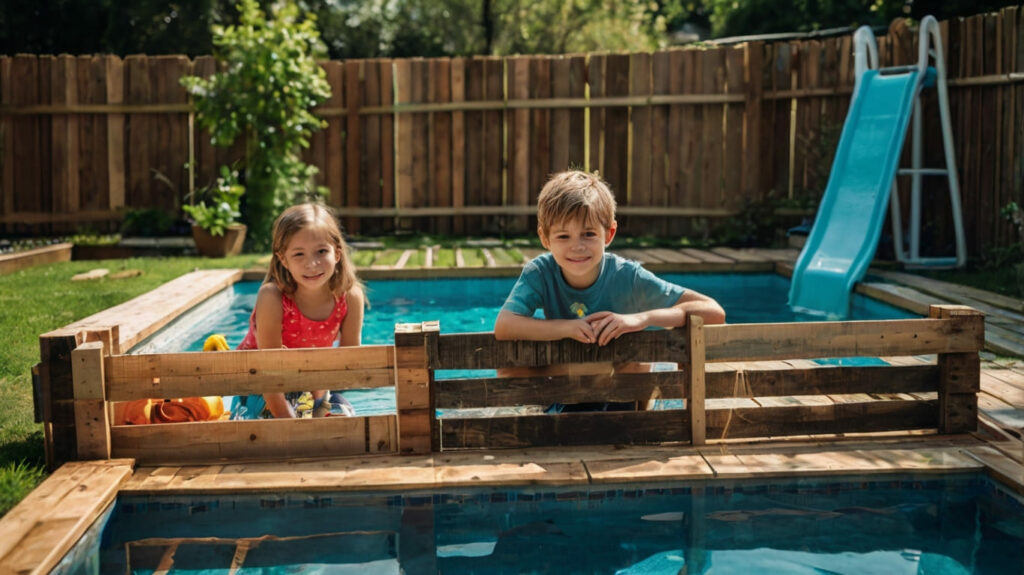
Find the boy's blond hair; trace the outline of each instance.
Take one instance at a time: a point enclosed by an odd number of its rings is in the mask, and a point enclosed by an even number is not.
[[[538,198],[538,230],[546,237],[552,226],[566,221],[579,219],[586,224],[598,224],[607,230],[614,226],[616,203],[614,197],[608,185],[597,175],[577,170],[570,170],[553,175],[543,187]]]

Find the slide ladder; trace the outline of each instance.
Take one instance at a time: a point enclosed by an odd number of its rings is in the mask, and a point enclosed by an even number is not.
[[[920,22],[919,57],[917,65],[877,69],[877,50],[871,28],[863,27],[855,33],[855,82],[853,95],[827,186],[812,229],[794,268],[788,303],[796,311],[838,319],[848,317],[852,288],[864,275],[875,254],[888,208],[892,211],[894,245],[897,258],[907,266],[960,267],[967,261],[946,88],[946,77],[939,26],[934,17],[928,16]],[[923,176],[945,176],[948,182],[956,243],[956,257],[934,258],[920,257],[921,213],[921,185]],[[931,86],[937,89],[946,168],[922,168],[923,143],[920,95],[922,88]],[[909,250],[904,249],[901,210],[896,185],[897,174],[912,176]],[[911,168],[899,169],[899,158],[913,118]],[[929,55],[935,66],[929,66]]]

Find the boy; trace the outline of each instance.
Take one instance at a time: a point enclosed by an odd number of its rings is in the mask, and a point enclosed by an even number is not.
[[[668,328],[686,325],[688,315],[702,316],[705,324],[725,323],[725,312],[715,299],[662,280],[635,262],[604,252],[616,233],[615,200],[608,186],[597,176],[580,171],[568,171],[554,175],[543,188],[538,199],[538,236],[548,252],[526,264],[497,318],[493,334],[500,340],[534,340],[545,341],[571,338],[581,342],[605,345],[622,334],[639,331],[651,326]],[[537,308],[543,309],[545,319],[533,318]]]

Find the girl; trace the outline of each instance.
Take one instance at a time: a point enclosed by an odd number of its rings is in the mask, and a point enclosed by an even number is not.
[[[337,341],[342,346],[360,346],[365,296],[350,259],[349,252],[336,219],[327,207],[316,204],[303,204],[288,208],[276,220],[273,230],[272,256],[266,278],[258,293],[248,332],[238,350],[283,348],[330,347]],[[264,393],[265,407],[274,418],[295,418],[295,410],[284,393]],[[315,417],[330,414],[328,390],[312,391]],[[259,403],[260,396],[250,396],[244,403],[248,417],[258,417],[263,410]]]

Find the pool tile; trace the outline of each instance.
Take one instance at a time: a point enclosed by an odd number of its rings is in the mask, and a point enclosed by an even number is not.
[[[712,470],[699,454],[668,457],[649,457],[633,459],[613,460],[589,460],[585,462],[588,470],[594,482],[620,482],[650,480],[666,480],[708,478],[712,477]]]

